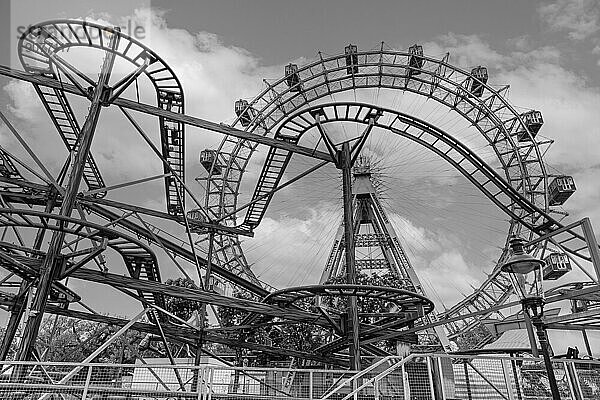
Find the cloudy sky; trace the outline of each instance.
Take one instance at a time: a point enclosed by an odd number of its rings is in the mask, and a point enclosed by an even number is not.
[[[2,40],[1,62],[20,69],[15,51],[18,27],[56,18],[86,18],[123,26],[144,26],[143,42],[162,56],[180,78],[186,94],[186,113],[214,121],[230,123],[234,120],[233,103],[238,98],[253,99],[264,87],[263,79],[278,79],[289,61],[302,64],[316,58],[318,52],[338,55],[349,42],[363,49],[379,48],[383,40],[387,48],[404,49],[417,42],[423,45],[425,54],[439,58],[449,51],[451,63],[466,68],[484,64],[490,69],[490,83],[497,88],[510,83],[509,100],[518,110],[541,109],[546,122],[540,134],[555,141],[544,156],[552,173],[573,174],[579,189],[564,207],[572,221],[588,215],[600,233],[600,158],[597,153],[600,146],[600,5],[596,0],[510,1],[429,0],[352,2],[346,1],[142,1],[116,2],[58,1],[41,3],[34,1],[5,2],[3,15],[8,16],[9,40]],[[438,306],[450,306],[477,286],[493,267],[506,236],[507,218],[453,170],[418,147],[376,131],[370,146],[381,166],[384,204],[418,273]],[[339,175],[330,167],[279,193],[255,237],[244,241],[247,256],[259,278],[280,287],[317,281],[340,218]],[[104,110],[92,149],[107,181],[112,184],[161,173],[161,165],[115,110]],[[66,154],[30,85],[1,78],[0,106],[52,171],[58,171]],[[465,140],[474,140],[469,127],[448,111],[415,96],[384,92],[357,94],[440,125]],[[199,150],[217,145],[222,137],[196,129],[187,129],[187,182],[206,175],[197,160]],[[153,182],[128,191],[116,192],[114,198],[150,207],[162,207],[163,195],[159,182]],[[242,186],[243,196],[250,196],[264,150],[257,152]],[[3,125],[0,129],[0,144],[17,154],[25,154]],[[93,76],[99,60],[67,54]],[[103,306],[99,288],[86,288],[90,294],[89,302],[109,312],[115,311]],[[313,164],[296,156],[289,171],[289,178]],[[170,260],[161,254],[164,278],[178,275]],[[157,139],[155,120],[140,117],[141,124]],[[152,101],[148,86],[140,82],[141,100]],[[123,306],[118,313],[131,314],[137,305]],[[76,111],[83,117],[87,105],[75,102]],[[190,183],[200,198],[204,194],[201,184]],[[491,162],[489,150],[481,145],[480,155]]]

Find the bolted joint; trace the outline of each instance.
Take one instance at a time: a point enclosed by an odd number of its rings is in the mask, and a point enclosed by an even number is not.
[[[110,105],[111,104],[110,100],[112,96],[113,92],[113,88],[109,86],[104,86],[100,97],[100,102],[102,106],[106,107]]]

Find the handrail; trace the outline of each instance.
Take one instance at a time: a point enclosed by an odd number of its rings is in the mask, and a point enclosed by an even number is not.
[[[522,392],[525,383],[544,373],[541,358],[499,356],[493,355],[459,355],[420,353],[405,357],[393,356],[383,357],[363,371],[300,369],[296,373],[302,373],[301,381],[290,394],[282,392],[277,384],[271,386],[262,378],[284,376],[287,368],[241,367],[231,367],[216,365],[124,364],[98,363],[80,363],[79,367],[88,368],[87,375],[81,374],[78,379],[67,384],[61,376],[68,371],[53,366],[73,368],[77,363],[57,362],[32,362],[4,361],[5,368],[11,371],[0,382],[0,397],[15,391],[36,395],[40,400],[51,393],[57,395],[68,394],[87,399],[91,393],[108,393],[138,396],[151,393],[157,397],[169,397],[179,387],[170,369],[188,370],[187,377],[191,376],[191,371],[199,371],[199,385],[182,396],[210,398],[218,394],[219,398],[254,398],[264,386],[270,389],[264,393],[272,399],[325,400],[351,400],[363,395],[378,398],[390,396],[404,398],[420,395],[434,397],[434,392],[441,391],[442,395],[452,397],[458,393],[454,384],[466,385],[478,396],[493,391],[496,395],[509,399]],[[564,387],[572,395],[580,393],[586,382],[595,382],[600,373],[600,361],[596,360],[553,358],[554,370],[565,371],[567,381]],[[14,368],[25,365],[46,368],[53,379],[42,381],[44,371],[37,370],[31,379],[13,379]],[[232,382],[233,371],[243,370],[251,379],[233,392],[229,386]],[[135,368],[129,386],[119,381],[116,386],[107,378],[123,376],[119,367]],[[468,377],[470,373],[459,367],[467,365],[485,382],[485,388]],[[145,370],[151,371],[159,367],[170,370],[150,375]],[[512,376],[520,370],[522,374],[521,382],[515,383]],[[92,379],[92,369],[99,368],[100,373]],[[527,360],[522,366],[508,361]],[[102,366],[114,367],[115,371],[103,371]],[[450,365],[454,367],[449,372],[446,368]],[[308,393],[304,389],[307,383],[308,378]],[[420,364],[412,369],[414,362]],[[447,385],[448,379],[455,383]],[[433,372],[432,367],[438,372],[438,376]],[[220,375],[220,370],[229,372]],[[189,379],[185,385],[192,385]],[[333,372],[334,383],[330,379]],[[437,360],[446,360],[443,364]]]
[[[346,400],[358,393],[358,392],[364,388],[386,376],[393,371],[415,358],[415,354],[411,354],[408,356],[403,358],[398,362],[392,365],[387,369],[383,371],[374,377],[368,380],[348,394],[341,400]]]
[[[335,393],[336,393],[344,387],[351,382],[360,378],[371,371],[376,368],[380,365],[393,359],[398,359],[402,360],[403,358],[399,356],[387,356],[373,364],[367,368],[359,372],[347,379],[331,391],[321,398],[321,400],[325,400]]]

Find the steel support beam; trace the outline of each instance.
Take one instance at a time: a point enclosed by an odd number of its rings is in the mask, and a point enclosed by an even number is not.
[[[346,277],[346,284],[356,284],[355,248],[354,243],[354,229],[352,199],[352,157],[349,143],[347,142],[342,145],[342,150],[338,152],[339,167],[342,171],[343,192],[344,229],[345,247]],[[351,369],[358,371],[361,370],[359,331],[360,325],[358,317],[357,296],[348,296],[348,334],[351,338],[350,345],[350,355]]]
[[[152,234],[145,228],[129,220],[121,219],[119,215],[105,208],[90,202],[86,207],[91,210],[96,214],[111,221],[116,221],[116,224],[141,236],[148,240],[152,240]],[[212,265],[213,272],[233,283],[245,289],[262,297],[266,296],[269,292],[263,288],[252,283],[217,265]],[[165,248],[182,257],[194,263],[194,256],[192,252],[175,243],[167,238],[161,237],[161,241]],[[206,260],[197,256],[196,258],[201,264],[206,265]]]
[[[239,347],[281,356],[291,356],[315,361],[323,363],[331,363],[342,366],[347,367],[348,365],[346,361],[340,358],[334,357],[329,357],[287,349],[283,349],[249,342],[234,339],[212,333],[207,332],[205,338],[206,342],[218,343],[232,347]],[[92,321],[100,323],[123,327],[130,322],[129,320],[98,314],[88,313],[74,310],[66,309],[50,304],[47,308],[48,313],[84,320]],[[166,336],[173,340],[193,346],[195,341],[189,338],[194,338],[197,334],[197,330],[187,327],[163,323],[163,329]],[[159,329],[153,324],[141,322],[136,322],[130,325],[130,329],[155,335],[160,335]],[[0,305],[5,305],[12,306],[20,302],[15,302],[14,296],[0,293]]]
[[[90,150],[93,138],[114,63],[115,57],[115,52],[106,52],[98,81],[92,92],[89,112],[80,134],[78,150],[74,156],[73,167],[66,188],[59,215],[69,217],[73,209],[82,179],[86,160]],[[65,231],[59,230],[53,232],[46,256],[41,266],[39,280],[33,301],[30,316],[25,325],[23,336],[19,349],[18,359],[22,361],[29,360],[42,320],[52,282],[56,279],[61,266],[59,260],[63,242],[65,237]],[[111,35],[109,46],[114,50],[118,47],[119,35]],[[58,222],[61,227],[66,223]]]
[[[208,130],[225,135],[230,135],[242,139],[272,147],[279,148],[309,157],[319,159],[330,162],[334,161],[331,156],[327,153],[264,136],[260,136],[255,134],[237,129],[224,124],[220,124],[199,118],[190,116],[184,115],[147,104],[121,98],[113,100],[112,104],[128,109],[155,116],[161,117],[188,125]],[[0,75],[6,76],[33,83],[39,85],[54,88],[76,95],[83,96],[76,86],[39,75],[16,70],[10,68],[5,66],[0,66]]]
[[[6,327],[0,351],[0,360],[5,361],[16,334],[19,323],[23,315],[25,306],[25,301],[21,305],[16,305],[12,308],[10,317]],[[47,229],[43,228],[38,230],[33,246],[33,250],[40,250],[44,238]],[[50,213],[54,207],[56,199],[56,195],[50,194],[44,211]],[[20,285],[18,296],[24,296],[29,288],[30,284],[24,278]]]
[[[325,327],[329,327],[328,321],[320,315],[290,308],[283,308],[259,302],[243,299],[239,299],[199,290],[174,286],[152,281],[144,281],[125,276],[101,272],[85,268],[81,268],[72,273],[71,277],[77,279],[100,283],[116,287],[151,293],[158,293],[169,296],[226,307],[234,308],[242,310],[286,319],[292,321],[317,324]]]
[[[600,285],[600,251],[598,245],[590,220],[587,217],[582,219],[582,227],[583,233],[587,243],[590,254],[590,257],[596,273],[597,283],[598,281]]]

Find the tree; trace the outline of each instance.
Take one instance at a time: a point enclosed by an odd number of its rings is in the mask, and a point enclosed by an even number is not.
[[[357,306],[360,323],[371,324],[375,324],[383,319],[379,315],[392,312],[395,308],[394,304],[382,298],[370,297],[359,297],[357,301]],[[403,283],[397,276],[387,272],[383,274],[366,274],[359,271],[356,275],[356,282],[359,285],[387,287],[405,289]],[[341,313],[345,313],[348,307],[348,298],[337,296],[322,296],[322,302],[327,307]],[[393,340],[386,340],[381,342],[375,343],[375,345],[390,353],[395,353],[397,343]],[[347,284],[346,275],[341,275],[329,280],[326,284]]]
[[[203,303],[196,301],[186,299],[179,297],[165,296],[165,306],[166,310],[174,314],[178,317],[186,321],[188,321],[193,315],[194,311],[199,313],[204,312]],[[194,281],[188,278],[178,278],[176,279],[168,279],[165,283],[168,285],[193,289],[199,289],[199,288]],[[175,323],[180,323],[176,321],[172,321]],[[206,318],[204,318],[205,322]]]
[[[84,360],[116,333],[121,327],[108,324],[57,316],[45,318],[38,336],[38,351],[44,355],[44,359],[59,362],[76,362]],[[138,345],[145,334],[132,330],[125,332],[95,358],[94,362],[119,363],[127,364],[134,363],[136,358],[130,347]]]
[[[286,349],[308,352],[314,350],[323,343],[324,333],[322,328],[316,325],[303,323],[289,324],[277,318],[261,317],[253,323],[265,322],[269,321],[274,323],[273,325],[241,330],[228,334],[234,339]],[[237,364],[241,366],[245,362],[254,366],[264,366],[275,361],[284,361],[290,357],[268,354],[261,352],[257,353],[253,361],[248,361],[248,355],[255,355],[251,351],[235,348]],[[223,327],[240,326],[249,313],[244,311],[228,307],[218,307],[218,313]],[[305,300],[294,305],[308,311],[317,312],[311,301]],[[257,300],[255,296],[239,290],[234,292],[233,297],[241,299]]]

